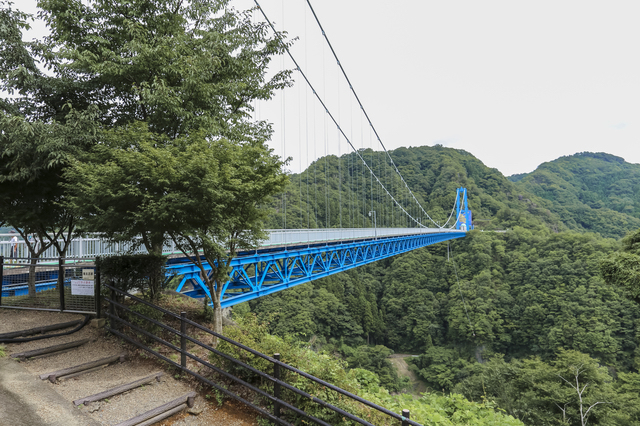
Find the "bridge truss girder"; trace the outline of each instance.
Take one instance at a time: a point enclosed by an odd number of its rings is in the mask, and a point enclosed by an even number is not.
[[[237,257],[231,261],[232,272],[230,274],[231,279],[223,285],[221,307],[227,307],[280,291],[301,284],[416,249],[449,240],[464,237],[466,232],[444,232],[342,242],[338,243],[290,247],[283,247],[278,250],[267,250]],[[186,283],[190,282],[194,289],[183,293],[193,297],[212,296],[201,278],[199,269],[194,263],[174,263],[167,266],[168,273],[183,277],[176,291],[181,291]],[[205,269],[210,270],[210,266],[206,264]]]

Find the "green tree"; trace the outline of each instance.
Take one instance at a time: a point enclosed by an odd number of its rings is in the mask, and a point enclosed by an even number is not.
[[[281,190],[286,179],[281,170],[282,162],[271,154],[265,143],[271,136],[271,129],[267,122],[251,120],[252,102],[257,99],[269,99],[275,90],[288,86],[290,71],[281,71],[267,79],[267,70],[273,57],[283,52],[286,42],[283,34],[268,36],[269,26],[262,22],[252,22],[251,12],[236,11],[227,1],[205,2],[173,0],[92,1],[42,0],[39,5],[52,34],[38,47],[53,73],[63,82],[57,95],[65,94],[75,108],[81,110],[97,105],[100,128],[97,134],[98,143],[66,173],[68,196],[65,200],[86,230],[99,232],[112,239],[132,240],[138,237],[150,252],[159,253],[168,236],[202,268],[217,313],[216,330],[221,331],[219,300],[230,270],[228,264],[239,249],[251,247],[263,236],[261,229],[265,214],[262,208],[272,194]],[[206,263],[212,268],[212,274],[205,271]]]
[[[236,11],[225,2],[188,2],[164,0],[151,4],[146,1],[118,2],[95,0],[85,3],[62,0],[45,0],[40,3],[44,16],[52,31],[48,46],[59,72],[85,84],[76,90],[80,97],[99,106],[105,147],[120,150],[112,155],[105,148],[94,151],[94,158],[84,161],[93,164],[103,164],[115,155],[120,166],[117,176],[98,176],[89,168],[78,170],[71,186],[84,181],[93,181],[90,194],[75,193],[74,211],[81,217],[83,229],[101,232],[109,238],[130,240],[138,236],[149,251],[158,253],[167,237],[157,215],[146,216],[135,207],[163,197],[163,192],[146,191],[144,185],[137,185],[135,165],[125,166],[135,160],[123,158],[129,153],[135,158],[136,141],[152,141],[159,148],[179,139],[183,143],[203,138],[213,141],[222,138],[239,145],[258,146],[271,136],[268,123],[250,120],[253,99],[269,99],[275,90],[288,85],[288,72],[281,72],[267,80],[266,70],[273,56],[283,51],[280,36],[268,37],[266,23],[251,23],[250,13]],[[130,151],[123,149],[130,144],[134,145]]]
[[[222,331],[220,300],[231,270],[230,263],[240,249],[254,248],[263,236],[263,222],[268,212],[263,206],[269,201],[269,197],[283,188],[287,178],[282,171],[282,163],[264,144],[258,142],[239,144],[223,139],[212,141],[201,135],[199,139],[196,134],[171,140],[147,130],[142,122],[132,126],[123,126],[106,133],[114,136],[108,145],[97,145],[93,162],[76,162],[68,174],[72,182],[70,202],[80,211],[90,214],[92,222],[99,225],[104,219],[111,227],[115,216],[122,212],[120,228],[130,236],[142,235],[146,246],[155,247],[146,240],[156,235],[168,235],[180,250],[199,267],[213,303],[215,314],[214,329],[218,332]],[[128,135],[129,130],[136,135],[135,140]]]
[[[40,42],[23,42],[22,31],[30,27],[27,22],[32,16],[11,9],[12,3],[1,1],[0,9],[0,89],[4,93],[0,102],[0,182],[0,216],[3,222],[15,228],[26,242],[32,262],[29,284],[29,295],[35,296],[34,265],[38,257],[51,246],[55,246],[60,255],[64,256],[76,227],[76,218],[64,204],[65,194],[61,184],[65,182],[64,173],[74,158],[95,142],[95,124],[96,108],[92,107],[82,110],[74,109],[68,98],[63,95],[68,85],[66,79],[59,76],[49,76],[43,73],[38,66],[39,59],[43,65],[48,63]],[[36,235],[35,240],[29,241],[28,235]]]
[[[201,275],[210,292],[214,310],[214,331],[222,334],[222,317],[221,298],[231,274],[231,262],[240,250],[255,248],[261,239],[265,239],[264,222],[269,210],[264,208],[274,194],[281,192],[287,182],[287,178],[282,169],[283,163],[262,143],[234,144],[221,140],[214,144],[218,147],[204,152],[210,158],[202,164],[209,166],[215,163],[218,174],[217,182],[213,182],[216,176],[210,177],[213,168],[207,167],[204,179],[198,184],[207,197],[191,199],[193,193],[180,191],[176,194],[183,201],[174,205],[177,214],[183,221],[181,225],[166,231],[182,252],[190,257],[201,270]]]
[[[26,243],[31,261],[28,283],[29,295],[35,297],[35,265],[38,259],[49,247],[54,246],[61,257],[65,255],[76,228],[77,218],[65,205],[65,191],[61,185],[66,181],[64,174],[71,164],[75,155],[93,142],[95,129],[91,112],[81,113],[71,110],[65,118],[65,122],[51,121],[47,122],[39,121],[32,122],[18,115],[10,115],[0,111],[0,156],[3,160],[0,164],[0,215],[2,222],[16,229]],[[36,235],[32,241],[27,237]]]
[[[459,357],[455,350],[434,346],[427,349],[425,353],[412,360],[413,365],[418,374],[432,391],[451,391],[458,380],[458,375],[466,364],[464,360]]]
[[[604,259],[600,264],[601,273],[606,282],[623,289],[628,296],[637,303],[640,303],[640,228],[625,237],[622,241],[622,248],[617,252],[611,254]]]
[[[625,407],[630,401],[631,393],[624,397],[614,387],[614,381],[606,367],[599,365],[598,360],[576,351],[568,351],[560,350],[555,359],[547,363],[537,358],[514,360],[508,363],[500,356],[495,357],[485,364],[472,366],[473,372],[457,386],[456,390],[462,392],[471,399],[479,400],[485,397],[494,398],[498,405],[506,410],[510,414],[528,424],[537,425],[551,425],[562,424],[578,426],[620,424],[615,419],[625,418]],[[623,386],[634,387],[633,377],[629,377]]]

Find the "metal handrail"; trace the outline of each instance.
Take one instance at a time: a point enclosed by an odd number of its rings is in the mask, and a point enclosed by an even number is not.
[[[257,249],[296,244],[315,244],[323,242],[329,243],[341,240],[351,240],[378,237],[384,237],[434,233],[461,232],[456,230],[432,228],[319,228],[315,229],[266,229],[267,238],[258,245]],[[128,252],[145,253],[146,249],[140,243],[140,238],[124,242],[118,242],[100,237],[96,234],[84,234],[83,236],[72,239],[66,253],[66,257],[89,258]],[[6,241],[0,241],[0,255],[11,260],[12,246],[16,247],[16,258],[19,263],[26,263],[30,257],[26,242],[22,239],[16,242]],[[168,255],[181,253],[172,241],[167,241],[163,248],[163,254]],[[57,259],[59,255],[55,247],[50,247],[37,259],[53,258]],[[0,234],[0,238],[17,235],[15,234]]]
[[[408,412],[403,411],[404,415],[400,415],[347,391],[313,376],[285,363],[217,333],[193,321],[144,300],[105,283],[103,286],[111,291],[111,297],[104,297],[110,305],[110,310],[106,314],[110,319],[124,324],[154,340],[196,361],[266,397],[273,402],[304,416],[318,424],[327,425],[327,423],[308,414],[292,406],[287,402],[258,389],[227,372],[222,372],[216,367],[183,349],[184,345],[180,348],[146,331],[115,315],[115,307],[125,310],[193,343],[198,345],[270,381],[363,425],[374,426],[370,423],[329,403],[311,395],[275,377],[265,373],[169,326],[130,309],[115,300],[116,293],[155,309],[164,314],[216,337],[254,355],[270,362],[275,366],[279,366],[319,384],[402,422],[402,426],[423,426],[408,418]],[[184,365],[175,362],[125,335],[110,324],[108,330],[188,373],[200,378],[199,374],[190,370]],[[290,424],[285,421],[269,413],[214,383],[205,379],[207,383],[226,394],[250,406],[277,423],[282,424]]]

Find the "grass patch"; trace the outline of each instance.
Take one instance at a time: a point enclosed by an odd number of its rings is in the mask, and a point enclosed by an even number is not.
[[[5,347],[1,345],[0,346],[0,358],[2,358],[6,356],[5,349]]]

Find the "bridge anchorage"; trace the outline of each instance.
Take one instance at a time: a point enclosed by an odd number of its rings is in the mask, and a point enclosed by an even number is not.
[[[276,247],[265,246],[255,251],[240,253],[231,263],[230,280],[223,284],[221,306],[228,307],[298,285],[419,248],[465,236],[467,230],[473,230],[471,211],[468,207],[466,188],[459,188],[456,195],[455,222],[451,228],[430,228],[423,226],[415,228],[388,228],[326,229],[272,230],[271,236],[282,234],[280,245]],[[177,291],[192,297],[200,298],[211,295],[201,276],[200,269],[186,258],[173,258],[167,266],[167,274],[182,276]],[[190,290],[184,291],[186,284],[191,284]],[[204,268],[210,270],[209,264]]]

